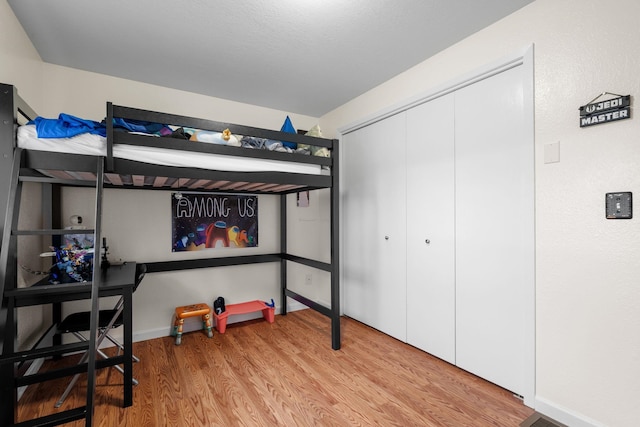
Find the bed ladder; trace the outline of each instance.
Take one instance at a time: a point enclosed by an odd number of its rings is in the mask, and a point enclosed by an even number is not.
[[[54,426],[85,418],[85,426],[93,425],[96,370],[97,313],[99,308],[98,293],[100,278],[99,257],[94,256],[93,282],[87,283],[35,286],[18,288],[18,264],[17,260],[18,236],[59,236],[69,234],[69,230],[55,229],[29,230],[18,230],[18,223],[23,181],[30,180],[20,174],[26,155],[17,147],[14,152],[0,256],[0,426]],[[88,342],[64,344],[50,343],[55,326],[50,327],[48,333],[30,350],[18,351],[16,335],[17,307],[48,304],[53,301],[61,302],[75,290],[83,289],[86,293],[86,286],[91,286],[91,301],[90,338]],[[87,373],[87,382],[86,405],[17,423],[14,418],[17,413],[17,391],[19,387],[59,378],[70,376],[78,373]],[[24,376],[19,375],[24,363],[38,359],[88,350],[88,363]],[[82,230],[94,234],[94,245],[97,256],[100,240],[101,217],[104,171],[104,157],[98,157],[96,161],[96,189],[95,210],[96,214],[94,230]],[[48,182],[42,178],[37,182]]]

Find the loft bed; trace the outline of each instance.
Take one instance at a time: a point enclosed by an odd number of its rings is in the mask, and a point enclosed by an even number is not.
[[[0,228],[10,224],[9,204],[14,203],[8,184],[13,163],[19,164],[21,181],[41,183],[56,186],[97,186],[104,188],[126,188],[199,192],[225,192],[276,195],[280,197],[280,252],[272,254],[179,260],[147,263],[147,273],[272,262],[280,262],[281,313],[287,315],[287,296],[331,318],[331,347],[337,351],[341,346],[340,331],[338,244],[339,157],[337,140],[333,140],[120,106],[107,103],[104,137],[89,143],[87,152],[72,143],[66,146],[64,141],[39,141],[25,123],[37,116],[12,85],[0,84]],[[287,250],[287,194],[316,189],[330,189],[331,245],[331,262],[327,263],[290,254]],[[311,152],[328,153],[327,156],[275,151],[156,136],[123,130],[117,126],[119,120],[163,124],[174,130],[189,129],[205,135],[218,134],[249,137],[248,147],[253,147],[281,141],[311,147]],[[331,277],[331,307],[326,307],[289,289],[287,283],[287,265],[289,261],[329,272]],[[0,315],[0,332],[15,328],[6,297],[10,281],[5,281]],[[55,229],[55,213],[49,212],[49,224]],[[12,267],[3,272],[3,277],[17,272]],[[12,254],[0,254],[0,259],[9,259],[10,266]],[[44,203],[50,208],[57,203]],[[96,229],[96,241],[100,241]]]
[[[275,141],[285,139],[293,143],[325,147],[332,151],[335,141],[256,128],[118,106],[107,102],[106,137],[85,133],[72,138],[38,138],[35,124],[18,128],[17,146],[28,151],[27,168],[37,170],[45,176],[56,177],[71,185],[81,185],[83,180],[89,181],[90,186],[95,179],[95,175],[74,173],[87,161],[93,163],[92,156],[104,156],[106,160],[105,182],[107,186],[131,186],[152,189],[172,189],[247,192],[261,194],[283,194],[321,188],[331,188],[333,180],[329,171],[333,162],[332,158],[258,149],[253,149],[172,138],[157,138],[155,134],[149,133],[119,131],[113,124],[114,120],[169,124],[175,128],[197,129],[197,133],[229,131],[233,135],[250,135],[254,140]],[[66,154],[81,154],[80,158]],[[55,165],[54,170],[47,168],[51,164]]]

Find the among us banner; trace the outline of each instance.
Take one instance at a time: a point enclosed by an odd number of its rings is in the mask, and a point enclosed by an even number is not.
[[[173,241],[172,252],[200,250],[208,248],[223,248],[254,247],[258,246],[258,197],[254,195],[242,195],[215,193],[172,193],[171,197]]]

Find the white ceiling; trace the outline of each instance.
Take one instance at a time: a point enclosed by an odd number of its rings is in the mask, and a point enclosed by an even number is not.
[[[326,113],[468,36],[528,4],[534,0],[198,0],[7,0],[16,16],[45,62],[281,110],[318,117]]]

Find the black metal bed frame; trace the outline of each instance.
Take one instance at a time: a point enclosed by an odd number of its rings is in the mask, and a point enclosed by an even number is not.
[[[287,296],[329,317],[331,322],[331,344],[334,351],[341,347],[339,279],[339,156],[338,141],[189,117],[118,106],[108,102],[107,107],[107,151],[104,174],[155,176],[177,178],[187,186],[174,190],[205,191],[226,191],[224,183],[233,182],[247,183],[246,189],[236,187],[228,191],[258,194],[274,194],[280,197],[281,220],[280,253],[147,263],[148,273],[271,262],[280,262],[281,313],[287,315]],[[124,144],[156,147],[159,138],[155,138],[115,131],[112,124],[114,117],[154,122],[220,132],[228,128],[232,133],[276,140],[288,141],[328,148],[332,154],[330,158],[240,148],[162,138],[162,148],[230,156],[248,157],[324,166],[329,168],[330,175],[318,175],[278,172],[233,172],[153,165],[113,157],[113,144]],[[316,189],[330,189],[331,251],[329,263],[287,253],[287,194]],[[0,84],[0,228],[0,235],[7,235],[4,224],[12,224],[8,207],[12,197],[8,182],[15,149],[18,116],[33,118],[36,114],[19,95],[13,85]],[[95,181],[80,181],[52,178],[37,171],[47,169],[96,172],[96,157],[92,156],[23,150],[20,174],[22,181],[40,182],[48,186],[44,192],[50,199],[45,203],[50,208],[56,204],[55,196],[61,186],[80,186],[95,185]],[[287,265],[289,261],[331,273],[331,307],[326,307],[289,289],[287,285]],[[6,339],[15,340],[15,316],[9,313],[14,308],[7,294],[8,288],[17,286],[15,277],[0,289],[2,303],[0,314],[0,346],[2,350],[0,361],[10,359],[11,355],[5,354]],[[0,372],[1,393],[0,412],[0,424],[12,424],[6,414],[16,408],[4,398],[14,395],[6,390],[15,386],[13,367],[8,371],[5,365]],[[109,183],[105,181],[100,187],[151,189],[173,189],[161,186],[145,185],[137,187]],[[188,186],[199,179],[213,183],[205,189]],[[16,254],[3,254],[8,260],[8,265],[16,264]],[[16,275],[16,268],[9,268],[1,276]],[[47,212],[49,223],[57,213]],[[100,224],[100,218],[96,218],[96,224]]]

